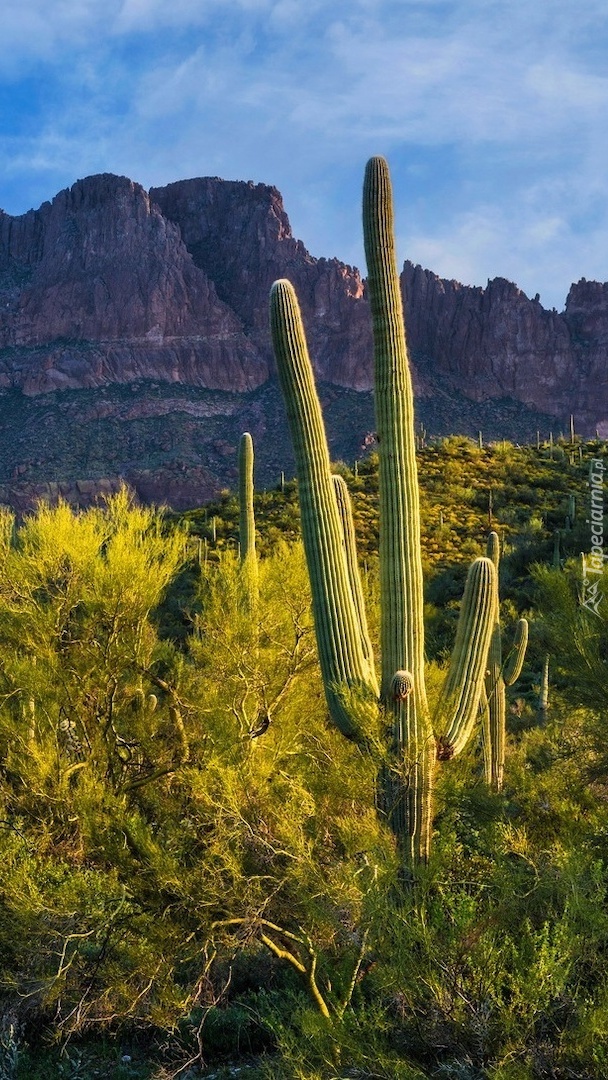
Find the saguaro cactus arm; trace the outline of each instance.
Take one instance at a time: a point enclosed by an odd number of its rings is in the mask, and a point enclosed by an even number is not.
[[[374,674],[363,652],[360,627],[349,578],[341,524],[336,501],[324,428],[295,290],[287,280],[274,282],[270,298],[271,335],[294,448],[297,466],[302,533],[312,591],[313,611],[320,663],[328,706],[332,719],[343,734],[352,739],[365,738],[348,702],[353,691],[377,698],[377,687]]]
[[[515,636],[512,648],[505,661],[502,674],[506,686],[511,686],[518,679],[522,669],[525,658],[529,633],[528,621],[523,618],[518,621],[516,628]]]
[[[356,548],[356,542],[351,500],[346,483],[342,476],[333,473],[332,477],[338,509],[343,531],[345,552],[349,579],[354,603],[359,623],[363,652],[371,671],[375,673],[375,664],[372,645],[370,639]]]
[[[438,760],[448,759],[458,753],[466,746],[478,717],[487,666],[488,651],[494,627],[496,608],[496,569],[491,559],[482,557],[475,560],[469,569],[463,595],[450,667],[439,700],[435,716],[435,729],[438,733]]]
[[[500,544],[498,536],[494,531],[488,535],[487,548],[487,555],[493,562],[497,572],[496,583],[496,610],[493,633],[488,656],[488,669],[485,681],[485,689],[487,697],[487,729],[483,744],[485,776],[497,791],[501,790],[503,781],[506,745],[506,697],[505,686],[513,684],[520,674],[525,656],[528,637],[528,625],[525,619],[519,619],[512,649],[505,662],[502,653],[502,639],[500,622],[498,572],[500,561]]]

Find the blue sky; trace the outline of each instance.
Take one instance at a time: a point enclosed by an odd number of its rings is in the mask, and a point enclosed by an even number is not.
[[[84,175],[100,172],[124,174],[148,187],[202,174],[274,184],[281,190],[294,232],[315,256],[336,256],[364,270],[360,223],[360,187],[365,160],[373,154],[385,154],[392,168],[400,255],[469,284],[485,284],[489,277],[504,276],[561,311],[570,283],[581,278],[608,280],[608,4],[602,0],[480,0],[156,0],[3,0],[0,10],[0,206],[13,215],[27,211]]]

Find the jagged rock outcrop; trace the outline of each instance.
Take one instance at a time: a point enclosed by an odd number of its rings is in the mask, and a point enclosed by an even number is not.
[[[216,178],[198,178],[151,189],[149,197],[157,203],[165,217],[178,224],[184,241],[195,262],[213,281],[219,295],[238,315],[248,336],[272,366],[268,327],[268,297],[271,285],[278,278],[288,277],[295,285],[305,321],[310,351],[319,377],[334,384],[362,390],[371,389],[371,328],[363,283],[358,270],[333,259],[314,259],[293,234],[277,188],[259,184],[223,181]]]
[[[314,259],[292,234],[279,191],[266,185],[206,178],[181,181],[149,191],[122,176],[102,175],[81,180],[36,211],[15,218],[0,213],[0,386],[17,386],[30,394],[151,378],[233,392],[248,391],[266,382],[273,366],[268,334],[267,297],[270,286],[277,277],[288,277],[296,285],[319,378],[330,383],[363,391],[371,388],[371,331],[364,283],[357,270],[334,259]],[[583,281],[571,288],[564,314],[546,310],[507,280],[497,277],[484,288],[461,285],[406,262],[402,275],[410,348],[421,369],[419,391],[432,393],[429,372],[476,401],[507,396],[558,416],[576,411],[590,425],[608,416],[607,356],[608,348],[608,285]]]
[[[487,288],[472,287],[441,279],[430,271],[406,261],[401,279],[411,348],[415,356],[429,358],[436,375],[445,375],[451,387],[476,400],[508,397],[562,418],[574,412],[586,428],[605,427],[608,435],[608,284],[581,281],[571,288],[563,314],[543,309],[537,298],[530,300],[516,285],[500,277],[488,282]]]
[[[267,365],[247,336],[235,312],[219,299],[214,285],[194,262],[184,245],[178,228],[164,217],[141,186],[125,178],[102,174],[82,180],[39,209],[16,218],[0,214],[0,386],[18,386],[29,394],[152,378],[244,392],[258,385],[268,377]]]
[[[181,506],[200,500],[231,480],[230,450],[245,427],[275,441],[264,466],[270,476],[285,463],[281,406],[275,392],[267,313],[268,290],[277,277],[289,277],[300,297],[313,359],[328,402],[332,389],[367,393],[372,385],[371,330],[365,283],[357,270],[334,259],[314,259],[294,236],[277,189],[266,185],[199,177],[147,191],[127,178],[104,174],[79,181],[42,207],[15,218],[0,211],[0,455],[0,496],[21,507],[40,494],[64,494],[82,502],[122,476],[130,478],[143,497],[166,498]],[[487,437],[532,438],[537,426],[562,428],[572,412],[579,431],[608,433],[608,284],[582,281],[571,287],[564,312],[548,311],[502,277],[479,289],[447,280],[408,262],[401,277],[419,407],[429,431],[484,429]],[[368,398],[360,408],[353,396],[347,414],[337,405],[328,422],[337,454],[353,455],[374,420]]]

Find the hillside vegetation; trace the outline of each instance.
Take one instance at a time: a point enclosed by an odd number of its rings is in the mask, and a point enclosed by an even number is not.
[[[490,527],[502,537],[500,592],[507,643],[519,614],[531,620],[531,642],[522,676],[510,692],[505,787],[499,796],[485,784],[479,741],[441,771],[436,798],[434,850],[415,887],[403,883],[392,833],[375,805],[379,760],[346,740],[328,723],[312,628],[309,587],[299,536],[296,484],[257,494],[258,594],[253,609],[237,554],[239,501],[232,495],[178,518],[135,506],[124,491],[85,513],[43,507],[19,526],[4,512],[0,538],[0,1078],[82,1077],[155,1078],[240,1075],[257,1080],[332,1080],[339,1077],[426,1080],[596,1080],[608,1071],[608,756],[605,750],[607,623],[580,607],[580,552],[589,550],[588,478],[590,458],[608,458],[605,444],[560,443],[554,447],[484,446],[453,436],[419,449],[429,688],[434,694],[453,639],[466,564],[484,549]],[[338,463],[353,498],[371,635],[377,637],[377,460],[372,452],[355,470]],[[549,655],[549,707],[538,706],[545,656]]]

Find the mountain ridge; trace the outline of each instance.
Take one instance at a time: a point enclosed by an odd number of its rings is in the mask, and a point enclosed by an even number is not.
[[[230,481],[232,469],[215,462],[206,415],[198,416],[198,449],[178,410],[164,407],[162,388],[226,396],[226,417],[246,420],[255,402],[273,401],[274,364],[268,331],[267,298],[272,280],[288,276],[298,292],[317,378],[328,388],[369,398],[372,382],[372,339],[365,282],[358,270],[336,259],[314,258],[293,234],[279,190],[268,185],[206,177],[178,181],[149,191],[126,177],[105,173],[82,179],[39,208],[16,217],[0,212],[0,397],[5,394],[5,414],[14,393],[23,394],[24,429],[31,432],[19,459],[0,432],[0,496],[22,507],[40,486],[56,485],[77,502],[93,497],[101,480],[135,474],[130,456],[134,444],[156,461],[128,431],[144,417],[159,440],[175,444],[175,461],[150,466],[159,476],[139,483],[141,497],[170,502],[179,476],[180,503],[193,505]],[[561,429],[572,412],[582,433],[608,435],[608,283],[580,281],[571,287],[563,313],[548,310],[504,278],[495,278],[485,287],[460,285],[406,261],[401,281],[420,417],[431,433],[446,434],[442,401],[448,401],[453,431],[469,432],[473,418],[492,437],[533,438],[537,427]],[[70,417],[68,430],[50,427],[42,439],[32,418],[59,393]],[[103,452],[88,466],[82,431],[98,442],[111,418],[112,444]],[[329,432],[339,456],[362,442],[366,432]],[[354,398],[352,410],[358,424],[374,424],[370,404]],[[120,405],[121,386],[137,401],[138,419]],[[272,424],[281,425],[280,406],[271,404]],[[277,434],[286,462],[290,455],[283,434]],[[63,457],[51,452],[53,440],[64,447]],[[139,460],[139,473],[147,471],[146,460]],[[171,423],[182,435],[167,435]]]

